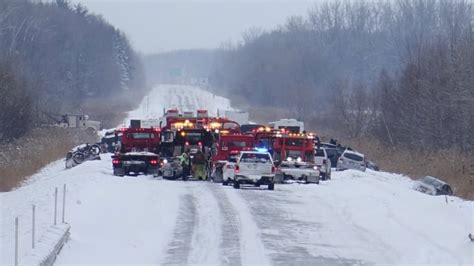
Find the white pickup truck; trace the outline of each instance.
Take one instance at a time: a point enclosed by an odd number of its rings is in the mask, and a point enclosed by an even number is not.
[[[281,162],[277,169],[275,181],[283,183],[288,180],[292,180],[301,181],[307,183],[312,183],[319,184],[320,178],[320,172],[319,168],[313,163],[305,162],[300,159],[301,158],[293,159],[291,157],[286,160]]]
[[[269,190],[274,190],[274,186],[275,168],[272,157],[269,152],[246,151],[240,152],[240,154],[235,165],[234,170],[235,175],[234,180],[233,187],[238,190],[242,184],[247,184],[253,185],[258,187],[261,185],[267,185]]]

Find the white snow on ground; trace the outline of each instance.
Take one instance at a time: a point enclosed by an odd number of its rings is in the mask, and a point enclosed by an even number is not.
[[[245,265],[299,265],[410,264],[474,265],[474,243],[468,241],[467,233],[474,232],[474,203],[453,197],[433,197],[414,191],[411,180],[400,175],[369,171],[365,173],[353,171],[334,172],[332,180],[316,185],[277,185],[274,192],[251,187],[238,190],[207,182],[167,181],[144,176],[119,178],[112,175],[110,155],[103,155],[102,160],[88,162],[65,171],[63,161],[54,162],[35,175],[28,184],[14,191],[0,194],[0,265],[13,265],[14,217],[20,217],[20,263],[33,263],[31,253],[31,204],[37,205],[37,239],[44,239],[53,221],[54,188],[68,184],[66,220],[71,226],[71,238],[58,257],[56,265],[82,264],[93,265],[142,264],[155,265],[160,264]],[[164,107],[174,106],[184,110],[207,108],[213,113],[230,108],[229,101],[193,87],[169,85],[162,85],[155,88],[136,111],[130,113],[129,118],[155,118],[161,115]]]

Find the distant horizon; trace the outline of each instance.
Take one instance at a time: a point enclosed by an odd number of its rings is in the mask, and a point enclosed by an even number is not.
[[[174,1],[164,0],[131,0],[123,1],[101,0],[73,0],[73,4],[82,3],[90,12],[101,16],[108,22],[126,34],[135,50],[141,54],[146,55],[165,53],[180,50],[209,50],[218,48],[224,43],[230,42],[235,43],[242,40],[242,33],[251,28],[259,28],[263,30],[272,30],[285,23],[288,17],[296,15],[306,16],[307,12],[317,1],[302,0],[252,1],[245,0],[197,1],[178,0]]]

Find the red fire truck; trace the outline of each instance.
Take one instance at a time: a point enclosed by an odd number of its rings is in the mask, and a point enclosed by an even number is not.
[[[273,157],[275,161],[279,162],[279,166],[276,175],[276,179],[282,182],[288,180],[292,180],[303,181],[307,183],[319,183],[319,178],[320,174],[319,170],[315,164],[314,157],[314,135],[302,133],[288,133],[285,129],[281,129],[281,132],[276,133],[273,145]]]
[[[234,162],[240,151],[251,150],[254,146],[255,141],[254,137],[250,135],[236,134],[231,134],[224,131],[219,134],[218,141],[216,145],[216,151],[212,159],[212,164],[213,168],[212,173],[212,177],[214,182],[219,182],[228,183],[230,178],[230,177],[224,175],[224,168],[227,167],[230,169],[233,169]]]

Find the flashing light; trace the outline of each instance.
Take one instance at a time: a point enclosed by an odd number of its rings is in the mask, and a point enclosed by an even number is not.
[[[126,131],[126,128],[120,128],[119,131],[124,132]]]
[[[118,159],[113,159],[112,162],[114,165],[119,164],[120,164],[121,161]]]
[[[158,164],[158,160],[152,159],[154,160],[150,160],[150,164],[153,165],[157,165]]]
[[[159,128],[153,128],[154,131],[159,132],[162,130]]]
[[[237,154],[240,152],[237,150],[232,150],[228,153],[233,154]]]
[[[211,124],[210,122],[210,127],[214,129],[219,128],[223,125],[222,124],[218,122],[212,122]]]
[[[265,130],[264,127],[262,127],[258,128],[259,133],[260,132],[263,132]]]
[[[259,152],[268,152],[268,149],[266,148],[257,148],[255,149]]]
[[[229,130],[221,130],[220,133],[223,134],[228,134],[229,132]]]
[[[183,131],[179,134],[183,137],[187,136],[186,135],[186,132]]]
[[[167,164],[168,162],[167,158],[166,160],[165,158],[163,161],[163,164]]]
[[[271,128],[270,127],[266,127],[265,130],[267,132],[271,132]]]
[[[187,140],[185,143],[186,146],[189,146],[189,142]]]
[[[219,133],[219,129],[215,129],[215,133],[218,134]]]
[[[199,146],[202,146],[202,142],[200,140],[198,143]]]

